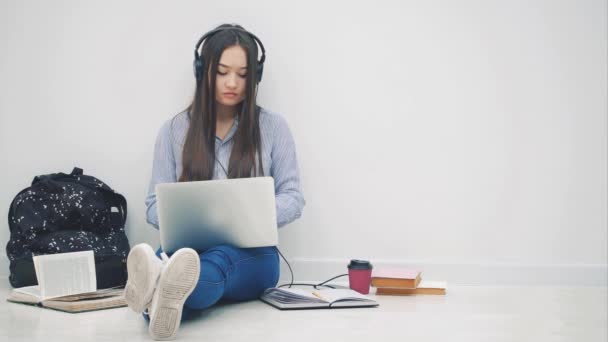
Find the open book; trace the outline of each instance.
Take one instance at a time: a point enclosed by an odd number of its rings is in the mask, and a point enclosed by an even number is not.
[[[260,298],[260,300],[281,310],[296,309],[340,308],[353,307],[374,307],[379,305],[376,301],[351,289],[325,289],[309,291],[296,288],[268,288]]]
[[[93,251],[79,252],[34,256],[33,259],[38,285],[13,289],[7,300],[12,302],[36,305],[69,312],[78,312],[125,306],[126,303],[121,289],[106,289],[97,291],[94,258]]]
[[[93,292],[68,296],[56,297],[52,299],[40,300],[39,291],[38,286],[31,286],[12,290],[7,300],[11,302],[35,305],[47,308],[73,313],[98,310],[119,307],[123,307],[127,305],[124,296],[124,289],[120,288],[116,288],[104,289]]]

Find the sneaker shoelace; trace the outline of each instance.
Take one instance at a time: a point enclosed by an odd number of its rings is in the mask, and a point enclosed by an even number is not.
[[[154,291],[157,288],[160,281],[160,275],[168,262],[170,258],[168,257],[166,253],[162,252],[161,252],[160,256],[161,262],[161,268],[159,274],[159,275],[156,279],[154,287]],[[147,305],[148,307],[144,312],[145,315],[149,315],[149,307],[151,304],[153,300],[154,294]]]
[[[161,260],[164,266],[169,260],[169,258],[166,253],[162,252],[161,251],[160,257],[161,255]]]

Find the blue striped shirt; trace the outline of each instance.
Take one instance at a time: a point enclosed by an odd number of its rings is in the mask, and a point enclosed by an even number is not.
[[[274,177],[277,219],[277,224],[279,228],[300,217],[305,203],[300,185],[299,169],[297,161],[294,141],[286,121],[283,117],[262,108],[259,121],[262,147],[262,159],[264,175]],[[182,151],[188,129],[189,119],[185,111],[164,122],[159,132],[155,143],[152,173],[147,196],[145,202],[147,209],[147,222],[158,229],[158,219],[155,189],[156,184],[176,182],[182,171]],[[213,179],[227,179],[224,169],[228,170],[229,160],[233,144],[233,137],[239,124],[236,117],[233,125],[223,140],[217,136],[215,150],[216,159]]]

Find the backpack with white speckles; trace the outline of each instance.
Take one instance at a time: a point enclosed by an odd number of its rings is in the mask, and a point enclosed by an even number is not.
[[[124,230],[127,213],[127,206],[125,198],[95,177],[83,174],[83,170],[76,167],[70,174],[58,173],[36,176],[29,187],[18,193],[12,201],[8,215],[10,238],[6,248],[10,263],[10,282],[13,287],[23,287],[37,284],[32,255],[38,255],[93,250],[95,256],[97,288],[105,288],[124,285],[126,281],[126,260],[130,247]]]

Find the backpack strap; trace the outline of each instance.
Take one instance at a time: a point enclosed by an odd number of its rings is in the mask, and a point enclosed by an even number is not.
[[[110,212],[110,223],[113,228],[124,228],[127,217],[127,203],[124,196],[116,192],[105,183],[92,176],[84,175],[82,169],[78,167],[74,167],[70,175],[72,180],[77,179],[79,183],[89,187],[100,191],[104,193],[104,197],[110,206],[118,208],[118,213]]]
[[[27,187],[22,190],[16,195],[11,203],[8,212],[8,216],[9,230],[12,234],[16,228],[15,224],[13,222],[12,218],[14,215],[15,207],[17,200],[21,194],[31,189],[29,188],[31,187]]]
[[[77,175],[83,175],[83,169],[76,167],[74,167],[72,172],[71,173],[72,176]]]
[[[125,227],[127,216],[127,203],[124,196],[116,192],[106,184],[94,177],[83,174],[83,169],[75,167],[70,174],[73,180],[75,177],[79,182],[88,186],[99,190],[105,193],[104,196],[111,207],[115,207],[118,209],[118,213],[110,212],[110,224],[116,229]]]
[[[111,218],[111,222],[112,228],[124,228],[126,223],[127,215],[127,205],[126,200],[124,196],[116,192],[112,192],[111,203],[112,207],[116,207],[120,211],[117,213],[110,213]]]

